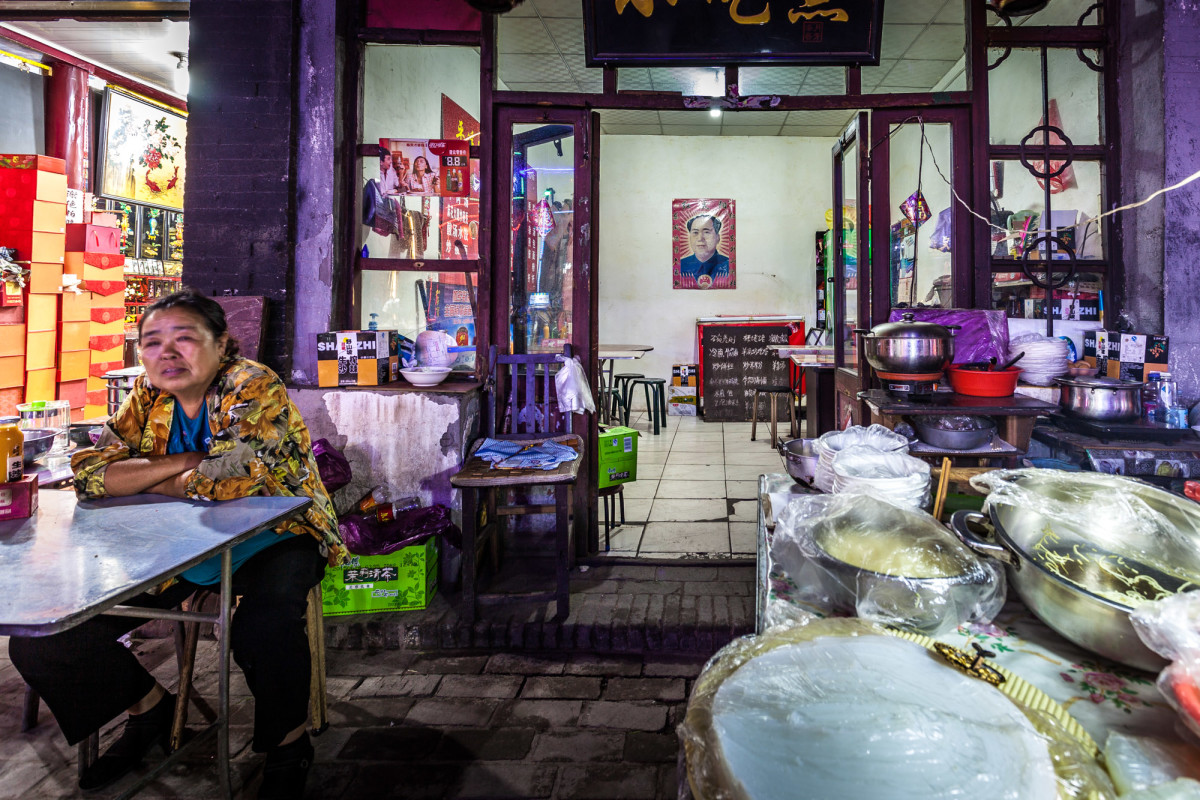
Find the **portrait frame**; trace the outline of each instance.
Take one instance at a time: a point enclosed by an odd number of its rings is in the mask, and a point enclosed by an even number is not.
[[[734,199],[675,199],[672,203],[672,276],[674,289],[736,289],[736,224],[735,203]],[[688,223],[695,218],[709,216],[718,222],[718,239],[714,257],[718,265],[717,272],[713,274],[697,273],[695,260]]]
[[[100,197],[183,212],[186,175],[186,114],[110,86],[106,89],[101,124],[97,193]]]

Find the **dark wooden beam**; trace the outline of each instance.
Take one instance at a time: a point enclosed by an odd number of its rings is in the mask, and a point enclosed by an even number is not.
[[[380,28],[366,28],[358,30],[357,38],[364,43],[393,44],[447,45],[456,46],[481,47],[483,42],[483,32],[463,31],[416,30],[407,30]]]
[[[457,272],[474,273],[480,271],[480,262],[476,260],[438,259],[408,259],[363,257],[359,255],[357,259],[358,268],[362,270],[390,271]]]

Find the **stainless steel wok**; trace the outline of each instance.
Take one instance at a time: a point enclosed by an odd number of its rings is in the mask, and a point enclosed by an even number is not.
[[[1200,579],[1200,504],[1129,478],[1095,473],[1070,473],[1070,480],[1046,476],[1047,470],[1015,470],[1011,474],[1020,494],[1020,505],[994,494],[989,497],[989,515],[960,510],[951,519],[955,534],[974,551],[1007,564],[1009,581],[1029,609],[1051,628],[1078,645],[1110,659],[1142,670],[1158,670],[1166,662],[1142,643],[1128,619],[1134,606],[1165,593],[1195,590]]]

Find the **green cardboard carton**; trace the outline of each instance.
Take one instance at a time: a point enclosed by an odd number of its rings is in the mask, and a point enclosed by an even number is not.
[[[601,463],[599,468],[598,483],[598,488],[602,489],[624,483],[635,481],[637,473],[637,458],[610,459]]]
[[[605,427],[601,426],[598,441],[598,463],[602,466],[610,461],[632,459],[636,460],[639,432],[633,428],[625,427]]]
[[[434,537],[422,544],[411,546],[383,556],[352,556],[340,567],[328,567],[321,585],[324,616],[425,609],[436,592],[438,580],[438,540]]]

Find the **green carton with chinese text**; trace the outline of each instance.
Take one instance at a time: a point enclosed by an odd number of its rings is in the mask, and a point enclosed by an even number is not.
[[[328,616],[424,609],[435,595],[438,582],[438,539],[432,536],[424,543],[407,547],[386,555],[376,556],[350,556],[345,564],[338,567],[328,567],[321,585],[323,613]]]

